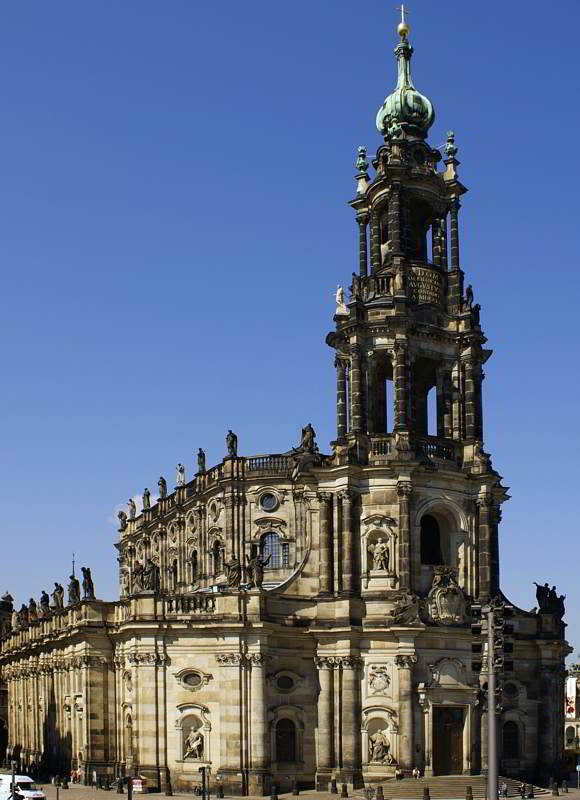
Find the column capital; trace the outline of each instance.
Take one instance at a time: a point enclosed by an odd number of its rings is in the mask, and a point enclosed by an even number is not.
[[[230,652],[216,654],[216,659],[217,663],[221,666],[237,666],[241,664],[244,660],[244,655],[240,653]]]
[[[370,219],[370,214],[368,211],[364,211],[356,214],[356,220],[357,222],[360,226],[367,225]]]
[[[343,503],[351,503],[355,501],[357,496],[357,493],[350,489],[345,489],[340,491],[339,491],[338,495]]]
[[[320,503],[326,503],[324,504],[330,503],[330,502],[332,498],[332,492],[320,491],[318,492],[317,493],[317,499],[318,499]]]
[[[488,495],[481,495],[475,499],[476,506],[481,509],[488,510],[495,504],[492,496]]]
[[[400,669],[411,669],[416,664],[418,660],[416,654],[401,654],[395,656],[395,662],[396,666]]]
[[[257,667],[261,666],[265,666],[270,657],[268,654],[263,653],[259,652],[260,653],[251,653],[247,654],[247,659],[252,665]]]
[[[334,656],[315,656],[314,661],[315,667],[319,670],[333,670],[337,668],[336,659]]]
[[[363,667],[364,663],[362,657],[353,655],[349,655],[347,656],[341,656],[336,658],[339,662],[339,666],[344,670],[357,670]]]

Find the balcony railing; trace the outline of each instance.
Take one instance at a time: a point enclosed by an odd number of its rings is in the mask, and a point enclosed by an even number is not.
[[[168,597],[164,599],[165,609],[165,615],[169,616],[199,614],[210,614],[214,613],[216,604],[216,599],[214,595],[208,594],[199,594],[197,595],[176,595],[172,597]]]
[[[247,472],[259,472],[284,473],[288,472],[291,467],[291,461],[288,456],[279,454],[250,457],[246,459]]]

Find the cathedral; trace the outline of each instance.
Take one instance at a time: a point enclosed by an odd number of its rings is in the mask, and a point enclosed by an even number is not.
[[[157,501],[146,491],[139,513],[132,502],[119,516],[119,601],[96,600],[89,571],[71,579],[66,600],[63,585],[14,611],[4,627],[0,655],[2,683],[6,690],[7,757],[18,761],[22,770],[37,764],[53,774],[75,769],[83,776],[144,776],[153,789],[191,791],[203,776],[230,795],[263,795],[292,786],[325,788],[333,777],[355,789],[419,767],[426,775],[477,774],[487,769],[486,653],[473,629],[474,608],[508,591],[500,582],[498,532],[507,491],[484,446],[482,402],[483,368],[490,356],[472,286],[465,286],[460,254],[460,202],[467,189],[460,181],[455,136],[449,132],[443,155],[426,141],[434,116],[433,104],[413,86],[408,24],[400,23],[395,51],[398,83],[379,108],[375,122],[381,139],[374,158],[359,147],[353,199],[358,259],[349,292],[338,287],[332,328],[326,338],[336,370],[336,437],[327,453],[319,449],[312,424],[303,426],[299,444],[282,454],[238,454],[236,434],[229,430],[222,462],[208,468],[200,450],[196,475],[188,481],[180,464],[173,492],[161,477]],[[553,775],[564,756],[565,641],[562,600],[539,586],[540,607],[530,612],[511,606],[503,644],[502,696],[498,701],[500,772],[529,779]]]

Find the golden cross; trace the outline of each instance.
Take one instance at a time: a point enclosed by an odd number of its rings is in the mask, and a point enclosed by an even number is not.
[[[404,24],[406,22],[405,15],[409,15],[411,13],[406,9],[402,3],[400,7],[396,7],[396,10],[401,12],[401,22]]]

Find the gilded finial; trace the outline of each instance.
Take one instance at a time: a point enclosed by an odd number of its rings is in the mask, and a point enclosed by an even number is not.
[[[407,39],[410,32],[410,26],[405,16],[410,13],[407,9],[406,11],[404,4],[400,4],[402,5],[395,10],[401,11],[401,21],[397,27],[397,32],[403,40]]]

